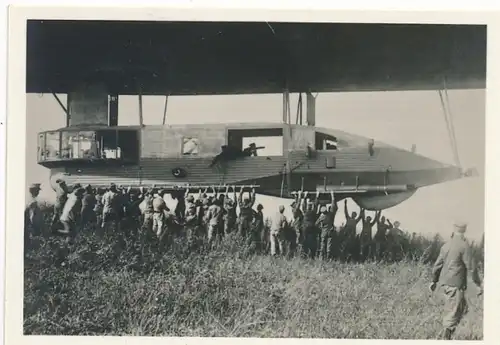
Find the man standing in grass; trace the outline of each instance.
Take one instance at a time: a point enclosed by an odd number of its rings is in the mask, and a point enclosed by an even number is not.
[[[482,294],[482,284],[476,266],[474,259],[471,255],[470,247],[464,235],[467,225],[462,222],[456,222],[454,226],[454,231],[450,240],[442,246],[439,256],[434,265],[433,272],[433,281],[430,286],[430,290],[434,291],[439,280],[441,280],[444,292],[446,298],[445,313],[443,320],[443,339],[449,340],[452,336],[461,320],[468,310],[468,306],[465,297],[465,292],[467,288],[467,272],[469,272],[472,280],[479,289],[478,295]]]
[[[360,260],[363,261],[372,258],[372,242],[373,244],[372,235],[372,231],[373,227],[379,220],[381,212],[377,211],[373,220],[370,216],[365,216],[365,211],[363,208],[360,212],[362,216],[362,226],[363,224],[362,230],[360,234]]]
[[[291,225],[295,233],[295,238],[296,242],[294,246],[294,252],[300,256],[303,251],[303,234],[302,230],[303,214],[302,209],[304,209],[303,205],[304,199],[303,199],[300,191],[296,197],[296,198],[291,205],[292,211],[293,220]]]
[[[122,207],[122,198],[119,192],[115,183],[111,183],[108,191],[104,194],[102,199],[103,203],[103,214],[101,227],[105,233],[106,232],[109,231],[109,225],[112,224],[116,233],[120,233],[120,226],[121,216],[120,207]]]
[[[81,220],[82,198],[84,193],[84,189],[77,183],[73,188],[72,194],[70,193],[62,211],[62,213],[60,217],[60,221],[63,225],[63,229],[58,231],[58,233],[72,237],[76,236],[78,225],[81,225]]]
[[[318,244],[319,232],[315,224],[318,217],[317,210],[319,203],[319,191],[317,191],[315,200],[314,202],[308,199],[308,194],[306,191],[304,194],[304,198],[305,208],[303,213],[304,215],[302,223],[303,244],[304,254],[308,257],[312,259],[316,258]]]
[[[225,235],[229,234],[235,229],[237,221],[237,214],[236,209],[237,205],[235,204],[237,200],[236,190],[233,186],[233,196],[232,200],[229,196],[229,188],[227,186],[224,201],[224,211],[225,209],[224,217],[224,229]]]
[[[67,201],[69,192],[65,181],[61,179],[57,179],[55,182],[56,200],[54,205],[54,209],[53,216],[51,224],[51,229],[56,232],[56,228],[60,220],[60,217]]]
[[[285,209],[283,205],[280,205],[278,211],[272,219],[271,224],[270,238],[271,252],[271,256],[276,256],[276,247],[278,244],[280,255],[282,256],[284,255],[285,241],[285,229],[287,225],[287,221],[284,213]]]
[[[223,219],[223,209],[220,201],[217,197],[209,207],[207,215],[207,221],[208,225],[207,236],[209,248],[212,248],[215,240],[221,240],[221,229],[223,229],[224,220]]]
[[[41,190],[40,184],[31,184],[29,187],[30,198],[25,209],[25,232],[24,236],[26,246],[29,242],[30,235],[39,235],[42,233],[43,221],[43,216],[40,208],[38,202],[37,198]]]
[[[256,199],[255,196],[255,189],[252,189],[251,193],[249,198],[243,198],[244,188],[241,189],[238,199],[238,203],[240,210],[238,222],[238,232],[242,238],[246,238],[251,230],[251,226],[253,219],[253,209],[252,209]]]
[[[331,192],[331,204],[328,210],[326,206],[322,206],[320,210],[320,215],[315,224],[320,230],[320,255],[321,259],[326,260],[330,258],[332,253],[331,254],[332,243],[334,239],[335,234],[334,223],[337,210],[337,206],[333,192]]]
[[[344,260],[350,260],[355,255],[356,239],[356,231],[357,225],[364,215],[361,209],[359,215],[353,211],[350,216],[349,213],[347,203],[347,198],[344,201],[344,213],[346,221],[345,225],[343,228],[342,234],[341,236],[343,240],[342,247],[343,247],[341,257]]]

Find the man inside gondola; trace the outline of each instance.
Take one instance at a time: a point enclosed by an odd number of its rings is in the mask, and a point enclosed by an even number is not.
[[[222,152],[215,156],[210,165],[210,168],[216,164],[221,161],[225,161],[234,160],[241,157],[246,157],[257,156],[257,150],[264,147],[257,147],[255,143],[251,143],[249,146],[242,150],[234,145],[225,145],[221,146]]]

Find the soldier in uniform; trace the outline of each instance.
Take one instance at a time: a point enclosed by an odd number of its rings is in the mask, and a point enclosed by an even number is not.
[[[301,255],[303,251],[303,235],[302,231],[303,213],[302,214],[303,205],[302,204],[304,200],[300,198],[302,197],[300,193],[296,195],[296,199],[291,204],[293,219],[291,226],[292,229],[295,233],[295,243],[291,249],[292,253],[297,253]]]
[[[40,190],[41,192],[40,184],[31,184],[29,187],[30,198],[26,206],[25,211],[25,232],[24,234],[25,246],[29,243],[30,235],[39,235],[42,233],[43,221],[43,216],[37,200]]]
[[[187,189],[186,192],[185,196],[186,204],[186,215],[191,213],[190,209],[193,205],[194,206],[196,210],[196,204],[194,196],[191,194],[189,194],[189,189]]]
[[[103,196],[103,217],[101,226],[104,232],[108,232],[108,225],[113,224],[116,233],[120,233],[120,229],[123,203],[123,199],[122,194],[118,191],[117,186],[112,182],[109,189]]]
[[[287,221],[284,212],[285,209],[283,205],[279,205],[279,212],[276,213],[271,222],[270,240],[271,254],[272,256],[276,256],[276,247],[279,247],[280,256],[284,256],[285,252],[285,233],[287,225]]]
[[[400,228],[400,221],[395,221],[393,226],[389,219],[386,219],[390,227],[387,236],[387,243],[389,247],[390,256],[390,260],[393,262],[397,260],[401,259],[404,251],[402,246],[404,238],[404,232]]]
[[[256,249],[260,252],[264,252],[266,249],[268,243],[265,225],[264,223],[263,206],[262,204],[258,204],[257,209],[253,216],[254,220],[253,227],[253,240],[256,245]]]
[[[105,192],[104,188],[98,187],[96,190],[95,198],[94,213],[96,218],[96,222],[97,228],[100,228],[102,223],[103,207],[103,196]]]
[[[238,231],[240,235],[244,238],[248,236],[250,229],[251,231],[251,226],[253,218],[253,211],[252,209],[255,202],[255,191],[253,188],[250,194],[250,198],[243,198],[244,189],[242,188],[239,195],[238,200],[240,211],[238,222]]]
[[[229,186],[226,190],[226,195],[224,205],[225,212],[224,219],[224,231],[226,235],[230,233],[235,229],[237,221],[237,216],[236,209],[237,205],[234,203],[237,201],[237,197],[235,188],[233,188],[233,200],[229,196]]]
[[[347,205],[347,198],[344,202],[344,211],[346,222],[341,233],[342,243],[342,259],[349,259],[355,254],[356,240],[356,231],[357,225],[362,218],[363,214],[362,214],[361,210],[359,215],[353,211],[350,216]]]
[[[135,237],[138,235],[138,231],[140,227],[141,223],[141,214],[140,205],[144,199],[144,195],[140,194],[140,192],[134,191],[129,191],[129,198],[125,206],[125,214],[126,218],[125,219],[127,228],[129,228],[130,234]]]
[[[81,219],[82,199],[84,191],[85,190],[78,185],[75,185],[71,194],[69,194],[68,199],[65,204],[62,213],[60,217],[60,221],[63,225],[63,229],[58,231],[61,234],[67,235],[73,238],[76,234],[78,225],[81,224]]]
[[[187,241],[188,245],[188,249],[190,250],[194,249],[199,239],[199,230],[200,226],[197,217],[196,207],[194,203],[188,203],[188,207],[186,215],[184,221],[184,225],[186,232]]]
[[[467,228],[467,224],[463,222],[456,222],[454,225],[454,231],[450,240],[442,246],[439,256],[434,265],[433,270],[433,280],[430,286],[431,292],[435,290],[438,282],[440,281],[443,288],[446,300],[445,305],[445,314],[443,320],[443,331],[442,338],[449,340],[452,336],[461,320],[468,310],[468,306],[465,297],[465,292],[467,288],[467,275],[470,274],[471,280],[475,283],[479,290],[478,294],[482,294],[483,289],[481,280],[478,273],[476,263],[472,257],[469,244],[465,237],[465,233]]]
[[[164,234],[166,223],[165,225],[166,217],[166,212],[169,211],[165,201],[163,198],[164,194],[162,190],[155,194],[152,201],[153,213],[153,232],[156,234],[157,238],[162,238]]]
[[[373,219],[369,216],[365,216],[365,210],[361,210],[362,220],[363,225],[362,230],[360,234],[360,253],[359,251],[361,262],[372,257],[372,229],[374,225],[378,222],[380,216],[380,212],[376,212],[375,218]]]
[[[331,252],[332,244],[335,235],[334,224],[337,208],[334,195],[332,191],[331,196],[331,207],[329,211],[325,206],[321,207],[320,211],[320,215],[317,220],[315,224],[321,231],[320,238],[320,254],[322,259],[325,260],[331,257]]]
[[[306,255],[313,259],[316,257],[317,252],[319,232],[315,224],[317,219],[317,210],[319,203],[319,192],[318,190],[314,203],[307,199],[308,192],[305,192],[304,197],[305,201],[304,206],[304,215],[302,229],[302,233],[304,237],[303,248]]]
[[[55,232],[61,214],[66,202],[68,198],[68,194],[69,192],[65,181],[61,179],[57,179],[55,182],[56,201],[54,205],[54,211],[52,220],[51,225],[51,229]]]
[[[386,219],[383,215],[378,222],[377,220],[377,230],[374,237],[375,251],[375,256],[377,261],[378,261],[382,260],[386,245],[387,239],[387,235],[388,229],[392,226],[389,226],[391,225],[386,223]]]
[[[212,247],[213,243],[216,239],[220,240],[220,235],[221,231],[220,230],[223,226],[224,222],[223,217],[223,210],[220,203],[219,199],[215,198],[213,202],[208,208],[206,218],[208,228],[207,235],[208,244],[210,249]]]
[[[96,199],[92,189],[91,185],[87,185],[84,190],[84,193],[82,198],[81,223],[83,229],[88,225],[95,222],[96,218],[95,217],[94,209],[96,204]]]

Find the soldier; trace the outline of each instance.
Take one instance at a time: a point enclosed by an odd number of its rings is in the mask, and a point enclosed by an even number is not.
[[[387,221],[389,224],[389,228],[387,236],[387,243],[389,246],[390,257],[392,262],[397,261],[403,253],[402,243],[404,238],[404,232],[400,228],[400,221],[394,221],[394,226],[388,218]]]
[[[100,227],[102,223],[103,205],[103,196],[105,192],[104,188],[98,187],[96,191],[95,200],[94,211],[93,209],[96,219],[97,228],[98,227]]]
[[[196,207],[194,203],[188,203],[188,208],[186,216],[184,220],[184,225],[186,230],[186,234],[188,246],[188,249],[191,250],[196,246],[198,240],[199,232],[199,223],[197,217]]]
[[[237,215],[236,210],[236,206],[235,202],[237,201],[236,189],[233,187],[233,200],[229,196],[229,186],[226,189],[226,194],[224,206],[225,211],[224,220],[224,231],[226,235],[230,233],[235,229],[236,225]]]
[[[319,191],[318,191],[314,202],[310,202],[307,198],[308,193],[305,191],[304,198],[304,204],[305,209],[303,209],[304,215],[302,229],[302,233],[304,237],[303,247],[306,255],[313,259],[315,258],[317,250],[318,242],[318,235],[319,235],[317,227],[315,225],[317,218],[317,210],[319,203]]]
[[[125,206],[125,214],[127,225],[133,236],[137,236],[137,232],[140,226],[140,222],[141,214],[140,205],[143,201],[145,197],[144,195],[139,193],[135,191],[131,191],[129,194],[129,198]]]
[[[215,199],[212,205],[209,206],[207,213],[207,217],[208,231],[207,233],[209,248],[211,248],[215,239],[218,238],[220,239],[220,229],[224,226],[223,214],[223,210],[220,203],[220,199]]]
[[[162,222],[162,224],[157,223],[158,225],[153,227],[157,229],[157,233],[160,231],[160,235],[158,236],[159,248],[162,249],[165,245],[170,244],[173,238],[174,233],[176,233],[176,228],[181,225],[177,219],[175,213],[170,210],[166,204],[164,199],[165,191],[159,193],[159,197],[153,200],[158,200],[158,204],[164,205],[156,208],[154,210],[163,209],[163,215],[158,215],[155,211],[155,218],[158,217]]]
[[[254,240],[256,243],[257,250],[263,253],[266,249],[268,241],[267,240],[266,228],[264,223],[263,206],[262,204],[258,204],[257,209],[253,216],[254,220],[253,228]]]
[[[285,230],[287,225],[287,221],[284,212],[285,209],[283,205],[279,205],[279,210],[271,221],[270,242],[271,252],[271,256],[276,256],[276,247],[278,244],[280,255],[284,256],[285,252],[284,250],[285,238]]]
[[[211,197],[211,205],[215,205],[216,204],[221,210],[220,220],[217,225],[216,230],[216,234],[218,239],[221,240],[224,238],[224,221],[225,211],[224,207],[225,201],[225,194],[223,193],[219,193],[216,188],[212,186],[213,193],[214,193]]]
[[[374,225],[378,222],[380,216],[380,212],[376,212],[375,218],[373,219],[369,216],[365,216],[365,211],[363,208],[361,211],[363,227],[360,236],[360,259],[363,261],[367,259],[372,257],[372,229]]]
[[[251,229],[252,220],[253,216],[253,211],[252,209],[255,202],[255,189],[252,189],[250,196],[250,198],[243,199],[244,188],[242,187],[238,198],[238,202],[240,210],[238,225],[239,234],[245,239],[249,233]]]
[[[353,211],[350,216],[347,205],[347,199],[344,202],[344,213],[346,220],[343,230],[341,234],[343,251],[342,249],[342,259],[350,259],[355,252],[356,236],[356,231],[357,225],[362,218],[361,211],[359,215]]]
[[[116,233],[120,233],[120,225],[122,213],[121,209],[123,206],[122,200],[122,196],[119,192],[115,184],[111,182],[109,189],[103,196],[103,217],[101,226],[105,233],[108,231],[108,224],[110,223],[114,225],[115,231]]]
[[[189,187],[186,191],[185,197],[186,203],[186,215],[191,213],[190,208],[194,205],[196,210],[196,205],[194,196],[191,194],[189,194]]]
[[[165,191],[161,190],[156,194],[155,194],[152,201],[153,213],[153,231],[156,235],[158,239],[163,238],[165,230],[166,224],[165,225],[166,217],[166,212],[170,212],[163,198]]]
[[[376,260],[378,261],[382,260],[385,249],[384,247],[385,247],[387,240],[387,233],[390,226],[389,224],[386,224],[386,219],[383,215],[378,222],[377,220],[377,230],[374,237],[375,251]]]
[[[334,223],[337,210],[337,206],[335,201],[335,197],[332,191],[331,196],[331,207],[329,211],[325,206],[321,207],[320,211],[321,213],[317,220],[315,224],[321,231],[320,236],[320,255],[323,260],[330,258],[331,254],[331,250],[333,238],[335,236],[334,231]]]
[[[78,188],[73,188],[73,192],[68,195],[68,199],[66,202],[60,217],[60,221],[63,225],[63,229],[58,231],[61,234],[67,235],[72,237],[76,235],[77,231],[77,227],[81,222],[82,196],[83,198],[84,189],[80,187],[76,187]]]
[[[186,195],[187,197],[188,190],[184,193],[183,194],[180,190],[176,190],[171,194],[173,198],[177,200],[177,204],[174,211],[176,217],[182,222],[184,218],[187,211],[186,204]]]
[[[155,188],[149,188],[145,194],[143,202],[140,204],[141,210],[142,208],[143,220],[142,231],[143,235],[148,235],[152,232],[153,228],[153,216],[154,212],[153,203],[154,196],[156,192]]]
[[[61,214],[66,202],[68,198],[68,189],[65,181],[61,179],[57,179],[55,182],[56,201],[54,205],[54,212],[51,224],[51,229],[55,231]]]
[[[208,188],[203,191],[200,189],[196,202],[198,209],[197,213],[198,212],[197,216],[200,227],[200,231],[204,234],[206,234],[208,226],[206,220],[206,214],[208,211],[208,207],[210,206],[210,202],[206,193],[208,189]]]
[[[295,232],[295,244],[291,250],[300,254],[302,253],[303,249],[302,247],[303,243],[303,235],[302,230],[303,214],[302,212],[304,199],[301,199],[301,195],[299,191],[296,197],[296,199],[292,202],[291,207],[292,209],[293,221],[291,225],[292,228]]]
[[[26,206],[24,216],[25,214],[25,230],[24,235],[25,245],[29,244],[30,235],[35,235],[36,236],[42,234],[43,220],[43,215],[40,208],[38,204],[37,198],[41,190],[40,184],[36,183],[37,184],[31,184],[29,187],[30,198]]]
[[[454,231],[450,240],[442,246],[439,256],[434,265],[433,270],[433,280],[429,287],[431,291],[435,290],[439,279],[443,288],[446,299],[445,312],[443,320],[443,325],[444,329],[442,337],[447,340],[451,339],[453,334],[464,315],[467,313],[468,307],[465,297],[465,292],[467,288],[467,273],[471,274],[471,280],[475,283],[479,290],[478,295],[482,294],[483,290],[482,283],[476,268],[476,263],[471,254],[470,247],[464,235],[467,227],[466,223],[460,222],[454,223]]]
[[[92,223],[96,220],[94,210],[96,203],[96,199],[93,192],[91,185],[87,185],[84,190],[84,193],[82,198],[81,223],[82,229],[86,227],[86,225]]]

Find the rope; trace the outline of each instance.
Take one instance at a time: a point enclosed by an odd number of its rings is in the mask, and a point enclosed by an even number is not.
[[[288,91],[286,94],[286,98],[287,114],[287,119],[289,125],[291,122],[291,116],[290,99],[290,95]]]
[[[296,124],[299,124],[299,118],[300,120],[300,124],[302,124],[302,93],[299,93],[299,97],[297,105],[296,122]]]
[[[459,155],[458,151],[458,147],[454,125],[453,116],[451,110],[449,98],[448,93],[446,86],[446,82],[444,82],[445,88],[445,98],[447,105],[448,115],[450,119],[450,126],[453,140],[454,144],[454,151],[456,166],[461,167]]]
[[[163,120],[162,124],[165,125],[166,121],[167,110],[168,102],[168,95],[169,94],[165,95],[165,100],[163,116]]]
[[[460,168],[460,163],[458,157],[458,151],[456,145],[454,133],[454,129],[451,123],[450,124],[451,119],[448,118],[448,114],[447,109],[444,98],[443,99],[443,94],[441,90],[438,90],[439,95],[441,103],[443,110],[443,115],[445,119],[446,124],[451,147],[454,158],[455,164],[459,166]]]
[[[285,177],[286,173],[286,167],[283,168],[282,177],[281,188],[280,192],[280,196],[281,198],[283,197],[284,187],[285,180],[286,176]]]

